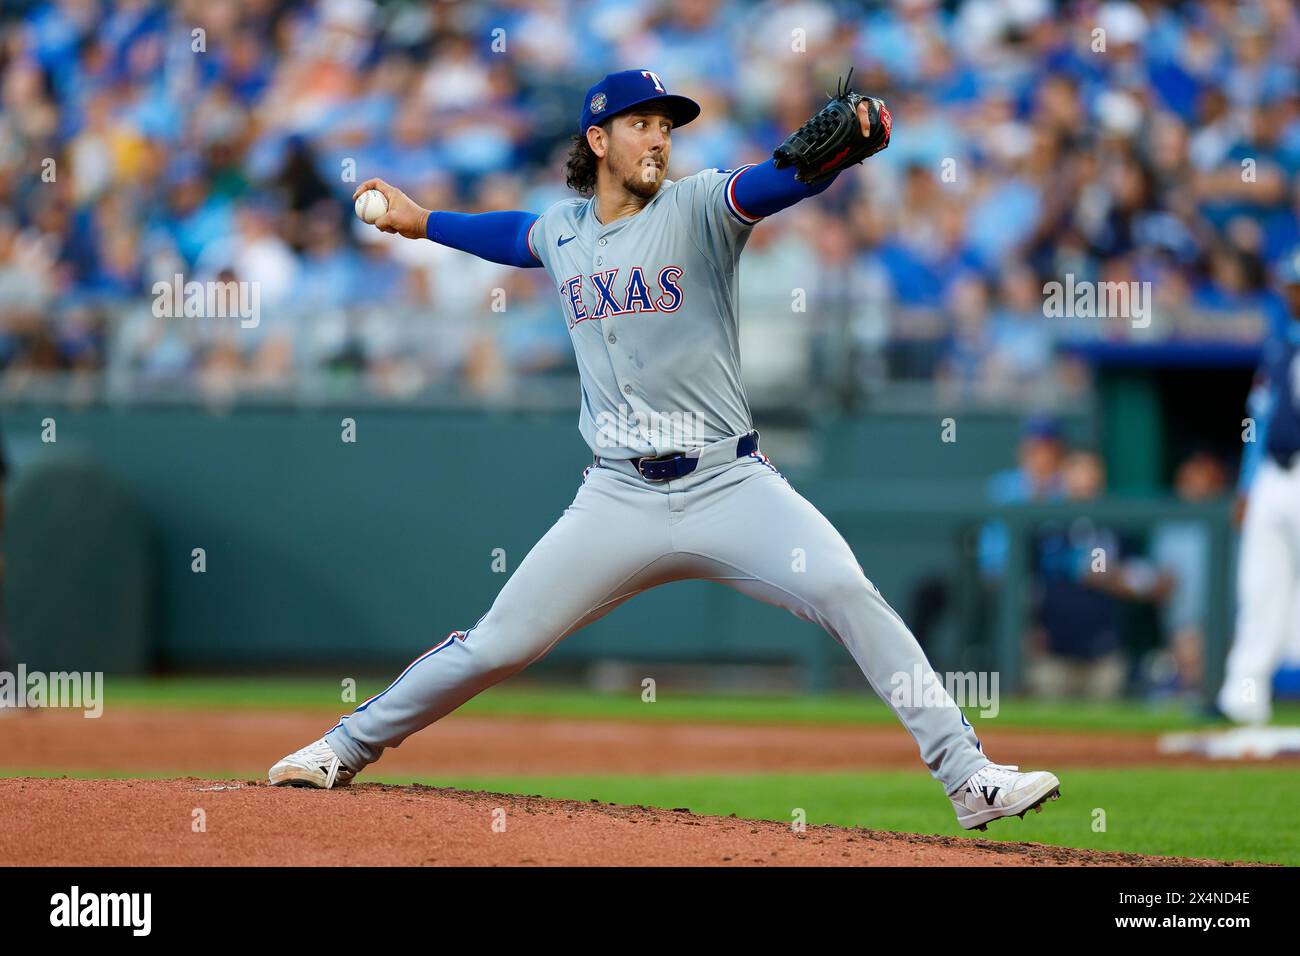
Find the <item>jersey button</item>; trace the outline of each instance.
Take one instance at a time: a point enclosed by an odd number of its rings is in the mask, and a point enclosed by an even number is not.
[[[612,344],[616,343],[617,339],[615,333],[610,333],[608,336],[608,343]]]
[[[595,265],[599,265],[603,264],[603,258],[599,257],[598,256],[595,260]]]
[[[603,246],[607,245],[607,241],[609,241],[605,238],[603,238],[599,240],[599,245]]]
[[[625,385],[623,389],[624,393],[628,395],[632,394],[633,390],[631,384]]]

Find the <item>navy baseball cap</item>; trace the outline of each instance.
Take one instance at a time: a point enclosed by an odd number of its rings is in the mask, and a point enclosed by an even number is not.
[[[1029,417],[1022,424],[1019,436],[1023,439],[1033,439],[1059,441],[1063,438],[1060,422],[1054,417],[1048,414],[1037,414]]]
[[[673,122],[674,128],[684,126],[700,114],[701,108],[696,102],[686,97],[668,93],[662,77],[653,71],[632,69],[608,74],[589,90],[584,101],[580,122],[579,134],[584,134],[588,128],[629,110],[652,102],[662,107]]]

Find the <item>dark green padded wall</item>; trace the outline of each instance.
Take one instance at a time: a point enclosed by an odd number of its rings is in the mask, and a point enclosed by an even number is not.
[[[575,416],[364,410],[238,410],[221,416],[194,409],[8,409],[0,414],[15,473],[10,485],[17,511],[8,546],[9,567],[49,567],[42,552],[59,554],[75,588],[36,582],[22,570],[10,577],[11,601],[29,608],[58,598],[69,603],[66,628],[92,617],[103,558],[89,563],[77,525],[62,525],[52,541],[33,539],[27,477],[61,455],[91,463],[114,483],[123,505],[122,529],[104,533],[122,543],[121,576],[138,575],[152,605],[136,642],[115,637],[123,666],[299,668],[351,663],[383,672],[480,618],[507,577],[492,570],[493,548],[503,548],[511,571],[571,501],[590,455],[576,432]],[[929,420],[896,416],[829,423],[816,438],[821,466],[810,472],[786,469],[796,487],[842,527],[869,576],[905,614],[912,587],[921,576],[955,568],[958,521],[908,522],[907,503],[938,496],[979,506],[987,473],[1012,463],[1015,419],[975,419],[956,445],[941,445]],[[847,655],[815,626],[710,583],[673,584],[637,598],[556,649],[553,661],[605,655],[637,659],[752,659],[793,661],[819,672]],[[40,421],[50,415],[58,421],[57,445],[40,443]],[[340,441],[343,416],[357,420],[356,444]],[[64,633],[58,641],[103,642],[88,626],[85,634]],[[206,549],[207,572],[191,571],[193,548]],[[24,652],[54,638],[22,638]],[[152,564],[139,557],[148,540]],[[36,616],[14,622],[25,630]],[[582,575],[582,561],[566,573]]]

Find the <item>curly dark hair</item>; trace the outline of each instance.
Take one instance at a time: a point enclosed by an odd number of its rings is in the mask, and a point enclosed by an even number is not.
[[[566,184],[583,196],[591,196],[596,182],[597,157],[592,150],[584,134],[575,134],[572,139],[568,156],[565,164]],[[608,131],[608,120],[599,127]]]

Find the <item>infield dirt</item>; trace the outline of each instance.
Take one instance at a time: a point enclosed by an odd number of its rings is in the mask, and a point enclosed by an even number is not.
[[[828,826],[809,826],[801,833],[784,823],[696,815],[690,812],[411,786],[364,784],[328,791],[271,788],[259,781],[165,780],[109,780],[0,778],[0,863],[28,865],[123,866],[138,865],[224,866],[228,865],[463,866],[498,865],[913,866],[926,865],[1065,866],[1226,865],[1219,862],[1080,850],[1044,845],[903,834]]]
[[[452,715],[386,753],[380,766],[386,775],[411,773],[415,778],[433,773],[462,775],[726,773],[919,769],[915,741],[899,726],[723,724]],[[24,711],[0,721],[0,768],[78,773],[102,771],[114,776],[134,772],[172,775],[261,776],[275,760],[321,736],[336,721],[338,714],[112,707],[94,721],[66,711]],[[1160,754],[1155,733],[1090,733],[979,728],[985,751],[995,760],[1036,768],[1207,765],[1203,756]]]

